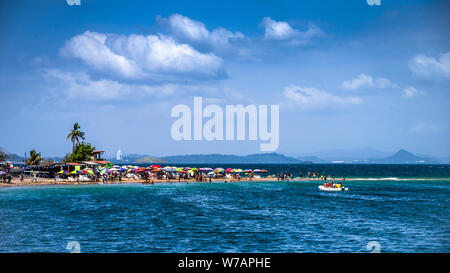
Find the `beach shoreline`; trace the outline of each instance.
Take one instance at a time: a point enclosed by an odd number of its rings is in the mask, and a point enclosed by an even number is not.
[[[285,180],[278,180],[272,177],[266,177],[264,178],[256,178],[250,179],[246,178],[240,179],[225,179],[221,178],[215,179],[211,179],[211,182],[207,181],[198,181],[194,179],[169,180],[163,179],[154,179],[150,182],[143,179],[128,179],[126,178],[121,181],[117,181],[104,183],[101,181],[85,181],[81,182],[71,181],[57,181],[51,178],[39,178],[38,181],[35,181],[31,178],[26,178],[22,181],[17,178],[13,178],[10,183],[0,183],[0,187],[13,187],[36,186],[47,186],[70,185],[89,185],[104,184],[102,185],[111,184],[109,185],[118,184],[165,184],[188,183],[212,183],[216,182],[225,183],[252,182],[274,182],[272,181],[284,182],[305,181],[303,182],[321,181],[319,180],[306,179],[300,180],[301,179]]]

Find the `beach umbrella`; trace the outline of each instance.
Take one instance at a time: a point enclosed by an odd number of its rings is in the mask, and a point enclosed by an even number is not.
[[[61,170],[61,171],[57,173],[59,174],[71,174],[69,172],[65,170]]]
[[[176,171],[181,172],[183,171],[183,168],[179,167],[176,169]]]
[[[252,170],[251,169],[247,169],[243,171],[247,173],[252,172]]]
[[[93,175],[94,174],[93,170],[89,169],[84,169],[83,172],[84,174],[88,174]]]
[[[79,174],[83,173],[79,170],[75,170],[71,172],[69,173],[71,174]]]
[[[224,169],[222,168],[215,168],[213,171],[217,173],[222,172],[224,172]]]
[[[148,170],[144,167],[140,167],[142,168],[139,168],[135,171],[139,173],[141,172],[145,172]]]
[[[159,165],[152,165],[151,168],[161,168],[161,166]]]
[[[190,170],[192,168],[188,167],[183,167],[183,170]]]
[[[207,167],[203,168],[199,168],[200,171],[211,171],[214,169]]]
[[[228,168],[224,171],[227,172],[232,172],[234,170],[230,168]]]
[[[111,173],[111,170],[109,169],[105,168],[101,170],[100,173],[100,174]]]
[[[7,173],[3,171],[0,171],[0,175],[6,175]]]
[[[214,176],[215,174],[212,170],[210,173],[209,171],[207,175],[210,176]]]
[[[262,170],[260,169],[254,169],[253,172],[257,173],[258,172],[262,172]]]
[[[189,169],[193,172],[197,172],[198,170],[198,169],[194,167],[194,168]]]

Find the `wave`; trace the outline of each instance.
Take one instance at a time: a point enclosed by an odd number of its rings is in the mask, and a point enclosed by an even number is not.
[[[349,181],[450,181],[450,178],[423,178],[417,177],[411,178],[387,177],[369,177],[357,178],[353,177],[351,178],[347,178],[344,180]]]

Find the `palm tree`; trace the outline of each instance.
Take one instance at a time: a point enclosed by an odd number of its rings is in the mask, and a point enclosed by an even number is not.
[[[40,158],[40,153],[37,153],[33,148],[30,152],[30,157],[26,160],[26,164],[29,165],[35,165],[39,164]]]
[[[73,128],[69,134],[68,134],[66,139],[70,139],[73,145],[73,150],[71,151],[74,151],[76,145],[80,143],[80,139],[84,140],[86,138],[84,137],[85,133],[80,131],[79,132],[80,127],[79,123],[74,123]]]

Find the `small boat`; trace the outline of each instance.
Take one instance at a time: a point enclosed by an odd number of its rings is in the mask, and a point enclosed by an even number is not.
[[[338,191],[348,191],[348,188],[344,187],[336,188],[338,187],[326,187],[322,185],[321,185],[317,187],[320,189],[318,190],[325,191],[335,192]]]

